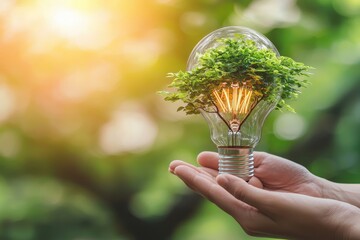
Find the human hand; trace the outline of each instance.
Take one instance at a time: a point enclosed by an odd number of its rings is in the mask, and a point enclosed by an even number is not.
[[[257,236],[278,237],[301,239],[360,239],[360,229],[355,223],[360,221],[360,210],[354,206],[346,203],[328,199],[317,198],[299,194],[280,192],[274,192],[261,189],[252,186],[241,179],[227,174],[216,176],[216,170],[205,168],[197,168],[189,164],[175,160],[170,166],[170,170],[182,180],[192,189],[213,202],[226,212],[235,218],[238,222],[249,235]]]
[[[249,180],[249,184],[261,188],[274,191],[298,193],[316,197],[323,197],[321,180],[317,177],[309,172],[305,167],[280,157],[263,152],[254,152],[254,176]],[[213,152],[202,152],[198,157],[199,164],[205,168],[216,170],[218,169],[218,154]]]

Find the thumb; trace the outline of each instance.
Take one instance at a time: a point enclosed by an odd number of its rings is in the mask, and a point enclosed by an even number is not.
[[[271,209],[271,205],[277,201],[274,195],[266,190],[260,189],[249,184],[242,179],[229,174],[223,174],[217,176],[216,180],[218,183],[220,185],[236,198],[241,201],[246,203],[262,211],[267,212]]]

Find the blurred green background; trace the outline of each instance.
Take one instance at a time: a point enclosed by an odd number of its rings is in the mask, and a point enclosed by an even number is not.
[[[266,35],[277,47],[281,54],[315,67],[310,85],[293,105],[298,113],[273,112],[265,123],[262,140],[257,149],[279,155],[303,164],[315,174],[338,182],[360,182],[360,1],[348,0],[314,0],[310,1],[278,0],[231,1],[227,0],[71,0],[0,0],[0,239],[170,239],[179,240],[252,239],[241,230],[233,219],[189,190],[167,171],[169,162],[175,158],[194,163],[198,153],[204,150],[217,150],[210,140],[206,123],[198,116],[188,117],[176,112],[177,104],[166,103],[155,93],[170,84],[165,73],[185,69],[187,58],[195,44],[208,33],[223,26],[238,25],[250,27]]]

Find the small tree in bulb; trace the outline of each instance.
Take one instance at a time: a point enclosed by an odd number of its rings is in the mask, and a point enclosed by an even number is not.
[[[219,29],[206,36],[195,46],[188,60],[187,70],[169,74],[174,80],[169,86],[175,90],[171,92],[167,91],[161,91],[167,101],[176,101],[180,100],[184,102],[184,106],[179,107],[177,111],[184,111],[188,114],[202,114],[209,124],[212,140],[217,145],[219,154],[219,173],[229,173],[247,180],[253,175],[253,149],[260,140],[263,123],[268,114],[275,108],[279,109],[284,108],[294,111],[285,101],[298,97],[300,87],[306,86],[307,82],[302,76],[307,76],[310,67],[284,56],[280,56],[274,45],[264,36],[248,28],[232,26]]]

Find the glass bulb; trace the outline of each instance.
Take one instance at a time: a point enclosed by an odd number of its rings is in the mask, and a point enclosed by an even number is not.
[[[217,145],[219,156],[219,174],[229,173],[248,181],[254,174],[254,166],[253,149],[261,139],[261,130],[265,120],[268,115],[276,106],[281,92],[279,92],[279,97],[271,101],[263,100],[261,95],[254,93],[250,82],[245,80],[241,81],[235,81],[230,84],[225,82],[221,84],[210,93],[213,100],[213,109],[199,109],[209,126],[212,141]],[[202,54],[208,49],[217,47],[222,42],[216,41],[220,38],[233,38],[241,34],[243,38],[253,40],[259,49],[270,49],[280,56],[274,45],[263,35],[249,28],[234,26],[218,29],[204,37],[194,48],[188,60],[187,69],[189,71],[197,66],[199,57]]]

